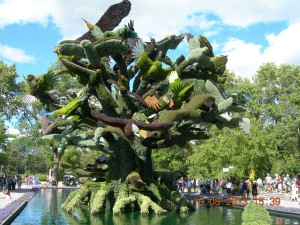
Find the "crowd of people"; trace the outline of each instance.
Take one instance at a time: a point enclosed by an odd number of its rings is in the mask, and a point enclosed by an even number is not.
[[[222,196],[231,197],[232,189],[238,185],[239,193],[243,198],[250,198],[250,194],[254,198],[256,198],[258,194],[265,192],[266,193],[270,192],[273,193],[277,192],[280,193],[291,193],[291,201],[300,201],[299,194],[300,196],[300,173],[294,176],[290,177],[289,174],[283,175],[275,174],[273,179],[269,173],[268,173],[266,177],[262,179],[260,177],[256,180],[250,181],[249,179],[242,181],[238,184],[234,184],[228,179],[221,178],[220,180],[214,179],[209,178],[205,180],[202,178],[198,179],[192,178],[187,178],[181,177],[175,181],[175,185],[178,191],[183,193],[186,189],[188,193],[195,192],[200,192],[200,195],[217,195],[221,194]]]
[[[213,179],[209,178],[206,180],[202,179],[204,178],[198,179],[193,178],[193,179],[181,177],[181,178],[175,181],[175,184],[178,191],[182,193],[183,193],[186,188],[189,193],[194,192],[200,192],[200,194],[205,195],[211,194],[213,195],[217,195],[220,193],[224,194],[224,190],[229,196],[231,192],[233,186],[232,182],[228,179],[221,178],[220,181],[217,179]]]
[[[5,196],[9,203],[11,203],[12,199],[10,193],[11,190],[21,189],[22,185],[22,179],[20,175],[17,175],[11,176],[7,174],[8,175],[2,175],[0,178],[0,188]],[[28,187],[34,186],[40,184],[40,181],[38,176],[27,176],[29,177],[25,177],[25,184]]]
[[[40,180],[38,176],[27,176],[29,177],[25,177],[25,184],[28,186],[26,187],[30,187],[33,186],[38,185],[40,184]]]
[[[268,192],[275,193],[273,192],[286,193],[291,192],[291,200],[294,201],[300,201],[299,194],[300,196],[300,173],[294,176],[290,177],[289,174],[284,175],[286,174],[279,175],[281,174],[275,174],[273,178],[269,173],[268,173],[264,180],[260,178],[257,179],[258,189],[260,192],[265,191],[263,192]]]

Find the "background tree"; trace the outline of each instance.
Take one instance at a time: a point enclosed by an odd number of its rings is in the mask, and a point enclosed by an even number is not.
[[[274,147],[275,145],[274,141],[272,142],[268,136],[268,130],[260,128],[263,126],[258,121],[252,120],[251,132],[247,135],[245,135],[238,130],[231,130],[227,129],[219,130],[215,128],[210,131],[212,138],[202,141],[193,148],[193,153],[189,158],[190,162],[189,173],[189,177],[201,177],[206,178],[210,177],[218,179],[222,177],[228,178],[228,174],[223,172],[223,168],[228,168],[228,166],[235,166],[230,172],[231,179],[238,181],[248,179],[251,170],[255,171],[256,179],[260,176],[264,177],[266,173],[270,172],[273,163],[277,156],[277,152]]]
[[[17,76],[15,65],[9,66],[7,66],[4,62],[0,61],[0,80],[1,84],[0,91],[0,112],[1,118],[3,118],[7,120],[10,120],[14,114],[15,114],[17,109],[16,107],[16,103],[17,103],[14,97],[20,93],[22,89],[20,84],[18,84],[16,78],[17,80],[18,74]]]
[[[300,170],[299,163],[299,118],[300,108],[299,101],[300,97],[298,93],[299,89],[300,73],[299,66],[293,65],[288,65],[284,64],[277,66],[273,63],[266,63],[260,67],[254,79],[251,92],[252,92],[251,97],[247,103],[250,113],[263,124],[263,128],[268,129],[269,133],[268,136],[270,140],[270,143],[274,143],[274,148],[277,152],[276,159],[276,164],[282,165],[280,171],[273,169],[274,173],[290,173],[295,174]]]
[[[268,63],[261,66],[252,81],[240,77],[236,77],[234,73],[226,72],[228,79],[226,83],[220,85],[226,94],[238,93],[237,99],[241,103],[247,104],[247,110],[246,115],[252,122],[252,126],[250,135],[246,136],[237,135],[236,131],[229,130],[215,131],[211,133],[213,138],[206,141],[201,142],[201,146],[196,146],[190,159],[192,163],[189,171],[191,176],[209,176],[219,178],[223,176],[222,169],[230,164],[234,165],[237,169],[231,170],[231,176],[236,179],[242,179],[249,178],[249,171],[254,169],[256,178],[265,176],[269,171],[273,174],[278,173],[285,173],[296,174],[299,169],[299,136],[298,131],[299,105],[297,100],[299,96],[296,94],[299,88],[299,67],[294,65],[285,65],[277,66],[273,63]],[[230,157],[224,157],[224,153]],[[247,161],[248,157],[252,159]]]

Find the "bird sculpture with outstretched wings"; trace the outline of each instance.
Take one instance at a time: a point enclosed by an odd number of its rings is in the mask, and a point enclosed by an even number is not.
[[[53,89],[58,82],[58,80],[54,73],[55,72],[49,71],[48,73],[37,76],[30,74],[27,76],[26,80],[29,85],[30,89],[30,93],[25,95],[22,99],[22,102],[29,104],[31,104],[37,101],[38,99],[44,105],[50,105],[57,104],[59,103],[58,99],[53,96],[50,91],[51,90]]]

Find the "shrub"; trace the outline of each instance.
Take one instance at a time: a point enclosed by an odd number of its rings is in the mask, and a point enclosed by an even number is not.
[[[255,201],[251,201],[246,207],[245,205],[244,211],[242,214],[242,221],[243,221],[242,225],[269,225],[271,224],[270,220],[271,221],[269,213],[263,206],[258,205],[253,202]]]
[[[40,178],[38,179],[41,181],[46,181],[47,179],[47,175],[45,174],[39,174],[35,175]]]

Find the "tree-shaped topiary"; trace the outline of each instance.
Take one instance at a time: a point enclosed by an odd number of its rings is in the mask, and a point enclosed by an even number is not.
[[[133,21],[121,28],[112,31],[129,12],[131,3],[127,0],[111,6],[95,25],[86,21],[89,31],[76,40],[61,41],[55,49],[61,63],[67,68],[69,73],[82,85],[81,89],[74,93],[68,104],[56,103],[56,101],[47,101],[48,107],[53,112],[46,112],[41,116],[42,130],[45,139],[57,139],[61,141],[62,149],[69,145],[99,149],[108,154],[108,163],[109,167],[105,182],[97,192],[86,187],[71,194],[62,207],[68,211],[72,209],[84,199],[88,197],[92,213],[100,212],[104,205],[109,203],[114,213],[121,213],[127,206],[139,208],[142,213],[148,213],[150,209],[159,214],[172,209],[183,211],[194,208],[176,190],[172,190],[163,183],[167,183],[167,176],[161,177],[160,184],[156,181],[151,159],[152,149],[168,147],[175,145],[183,147],[192,140],[208,138],[206,124],[215,124],[219,127],[228,126],[235,127],[240,126],[246,133],[249,129],[249,121],[244,118],[231,118],[226,112],[241,112],[245,110],[245,106],[238,104],[235,95],[226,98],[216,84],[226,82],[226,76],[223,75],[226,67],[227,56],[214,56],[213,49],[208,40],[202,34],[195,38],[192,34],[170,35],[160,41],[155,41],[152,37],[149,43],[145,43],[138,36],[133,27]],[[173,62],[167,55],[169,49],[174,49],[186,38],[190,52],[187,57],[181,56]],[[200,80],[205,80],[205,90],[196,90],[195,85]]]

